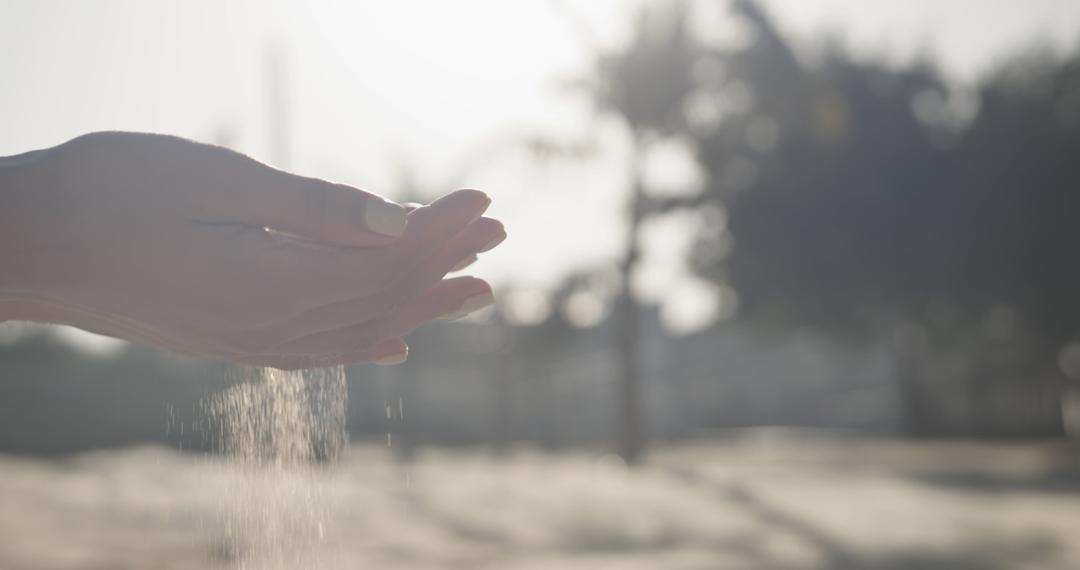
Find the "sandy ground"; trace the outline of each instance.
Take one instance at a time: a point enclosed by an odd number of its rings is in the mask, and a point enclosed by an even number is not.
[[[104,451],[54,461],[0,455],[0,569],[378,568],[383,569],[795,569],[828,568],[905,569],[1080,569],[1080,483],[1073,450],[1064,444],[917,443],[847,440],[765,431],[654,451],[644,469],[627,470],[613,457],[581,452],[554,455],[522,449],[498,458],[486,450],[430,450],[408,464],[396,464],[383,446],[357,444],[340,464],[304,473],[249,474],[214,459],[152,447]]]

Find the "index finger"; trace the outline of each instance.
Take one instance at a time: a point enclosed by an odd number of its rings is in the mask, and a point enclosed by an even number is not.
[[[373,193],[352,186],[309,177],[300,176],[258,164],[256,173],[240,177],[226,194],[222,214],[232,221],[252,226],[266,227],[286,234],[321,243],[345,246],[362,247],[385,245],[403,234],[407,225],[407,213],[404,207]]]

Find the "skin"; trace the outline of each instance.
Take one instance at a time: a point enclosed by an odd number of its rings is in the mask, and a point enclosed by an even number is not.
[[[65,324],[187,355],[253,365],[292,369],[362,362],[403,360],[408,348],[401,337],[427,321],[457,312],[469,298],[491,294],[490,285],[473,277],[445,278],[506,237],[501,223],[482,216],[491,200],[475,189],[453,192],[429,205],[405,208],[358,189],[281,171],[229,150],[169,136],[132,133],[93,133],[52,148],[0,160],[0,304],[0,319]],[[382,213],[382,224],[367,223],[372,207]]]

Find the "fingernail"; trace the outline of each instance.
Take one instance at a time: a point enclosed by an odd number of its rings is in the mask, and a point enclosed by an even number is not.
[[[470,223],[474,222],[481,218],[488,208],[489,208],[492,201],[490,197],[485,193],[478,191],[474,190],[473,192],[480,194],[482,198],[480,204],[478,208],[475,212],[473,217],[471,218]]]
[[[495,238],[483,246],[479,251],[481,252],[485,252],[489,251],[494,248],[501,243],[507,238],[505,233],[500,236]]]
[[[477,261],[478,257],[477,255],[471,255],[462,260],[457,264],[450,269],[450,272],[454,272],[459,271],[467,267],[476,261]]]
[[[377,233],[392,236],[399,236],[404,232],[407,221],[407,214],[404,208],[394,203],[375,199],[366,202],[364,213],[364,221],[367,228]]]
[[[478,310],[488,306],[494,303],[494,296],[492,292],[488,291],[467,298],[461,306],[455,312],[439,317],[443,320],[454,320],[465,316]]]
[[[408,352],[400,352],[386,355],[374,361],[375,365],[386,366],[397,365],[407,361]]]

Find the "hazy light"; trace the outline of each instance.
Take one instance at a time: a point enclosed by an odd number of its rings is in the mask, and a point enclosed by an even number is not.
[[[721,50],[733,50],[744,49],[757,41],[758,30],[741,19],[733,17],[726,3],[713,0],[698,0],[692,3],[692,16],[690,22],[690,29],[696,40],[706,46]]]
[[[266,158],[261,65],[264,47],[274,41],[290,51],[296,169],[385,192],[392,188],[400,162],[408,162],[436,192],[471,151],[503,133],[544,126],[557,133],[586,121],[561,107],[566,92],[557,89],[560,79],[587,73],[592,53],[583,35],[593,35],[606,50],[626,40],[638,2],[615,0],[552,3],[545,0],[455,2],[410,0],[377,3],[340,0],[223,3],[194,0],[182,3],[8,3],[0,6],[0,60],[12,89],[0,90],[2,108],[17,110],[0,131],[0,155],[54,143],[85,131],[109,128],[171,132],[204,140],[225,129],[235,133],[237,148]],[[931,47],[947,71],[974,78],[991,62],[1025,44],[1037,34],[1059,49],[1074,38],[1080,3],[1045,0],[988,3],[983,0],[896,3],[855,0],[763,0],[783,32],[803,37],[841,29],[857,54],[909,57]],[[504,218],[515,237],[514,251],[494,250],[482,276],[553,287],[570,268],[609,262],[620,250],[620,210],[613,206],[622,196],[626,166],[616,155],[601,155],[584,164],[561,166],[546,184],[530,179],[517,164],[468,182],[490,191],[495,198],[492,214]],[[752,112],[755,96],[745,84],[733,83],[721,97],[693,95],[684,107],[694,129],[708,129],[727,116]],[[720,42],[750,42],[754,33],[726,14],[723,3],[705,0],[695,5],[695,30]],[[721,181],[735,191],[753,184],[759,173],[749,159],[734,156]],[[784,135],[755,120],[748,125],[747,142],[755,150],[764,150]],[[973,116],[978,98],[950,92],[945,102],[948,117]],[[694,65],[694,78],[706,86],[723,80],[726,70],[705,58]]]
[[[1080,16],[1080,3],[1069,0],[1030,0],[1025,2],[973,0],[932,0],[901,2],[857,0],[762,0],[768,12],[776,17],[780,29],[802,38],[819,38],[825,35],[837,38],[858,54],[870,54],[897,63],[910,62],[930,52],[947,74],[966,81],[979,77],[1004,56],[1031,45],[1034,38],[1056,51],[1071,49],[1076,38],[1077,21]]]
[[[676,334],[688,334],[702,329],[713,323],[716,319],[720,305],[719,300],[715,287],[697,280],[686,280],[677,286],[661,307],[661,314],[662,322],[668,330]]]
[[[705,176],[700,165],[695,159],[694,150],[686,140],[670,138],[652,143],[647,149],[641,166],[644,186],[654,195],[692,195],[701,190],[705,181]]]
[[[31,333],[30,327],[32,326],[25,323],[13,321],[8,321],[4,322],[0,322],[0,347],[5,347],[15,345]]]
[[[730,318],[737,311],[737,297],[730,287],[716,285],[699,279],[688,266],[687,250],[696,243],[696,236],[716,230],[721,238],[728,235],[725,229],[726,217],[721,208],[708,208],[705,214],[698,212],[678,212],[649,220],[641,229],[645,246],[642,262],[632,284],[634,293],[645,301],[658,304],[661,308],[661,317],[666,328],[678,334],[686,334],[698,331],[716,321]],[[724,255],[731,248],[730,238],[719,243],[725,244]]]
[[[64,345],[72,348],[83,354],[99,357],[106,357],[116,355],[125,349],[129,344],[125,341],[88,332],[74,327],[54,325],[47,325],[34,323],[9,321],[0,323],[0,347],[12,346],[36,334],[44,332]]]
[[[924,125],[943,128],[954,131],[958,131],[969,125],[976,115],[979,107],[979,99],[977,95],[961,90],[955,90],[945,94],[935,89],[928,89],[918,93],[912,98],[911,105],[913,115]]]
[[[683,277],[689,274],[687,267],[687,253],[695,238],[700,218],[693,213],[683,211],[654,217],[646,221],[642,226],[643,255],[637,273],[633,276],[632,288],[639,297],[650,301],[661,302],[670,295],[672,290]]]
[[[562,313],[564,317],[571,325],[582,328],[592,327],[600,324],[607,315],[609,309],[603,298],[591,291],[583,290],[571,293],[562,305]]]
[[[481,323],[490,321],[495,316],[495,309],[494,305],[490,305],[465,316],[462,320],[473,322]]]
[[[534,289],[515,289],[503,293],[501,297],[501,308],[506,320],[512,324],[523,325],[536,325],[547,319],[551,311],[551,302],[547,295],[541,291]]]
[[[683,113],[690,128],[699,136],[705,137],[715,132],[724,117],[724,109],[713,91],[705,90],[700,90],[690,94],[684,103]]]
[[[91,333],[77,328],[66,326],[56,326],[50,328],[50,332],[57,338],[66,344],[85,354],[103,357],[111,356],[119,353],[127,347],[127,342],[114,338]]]

